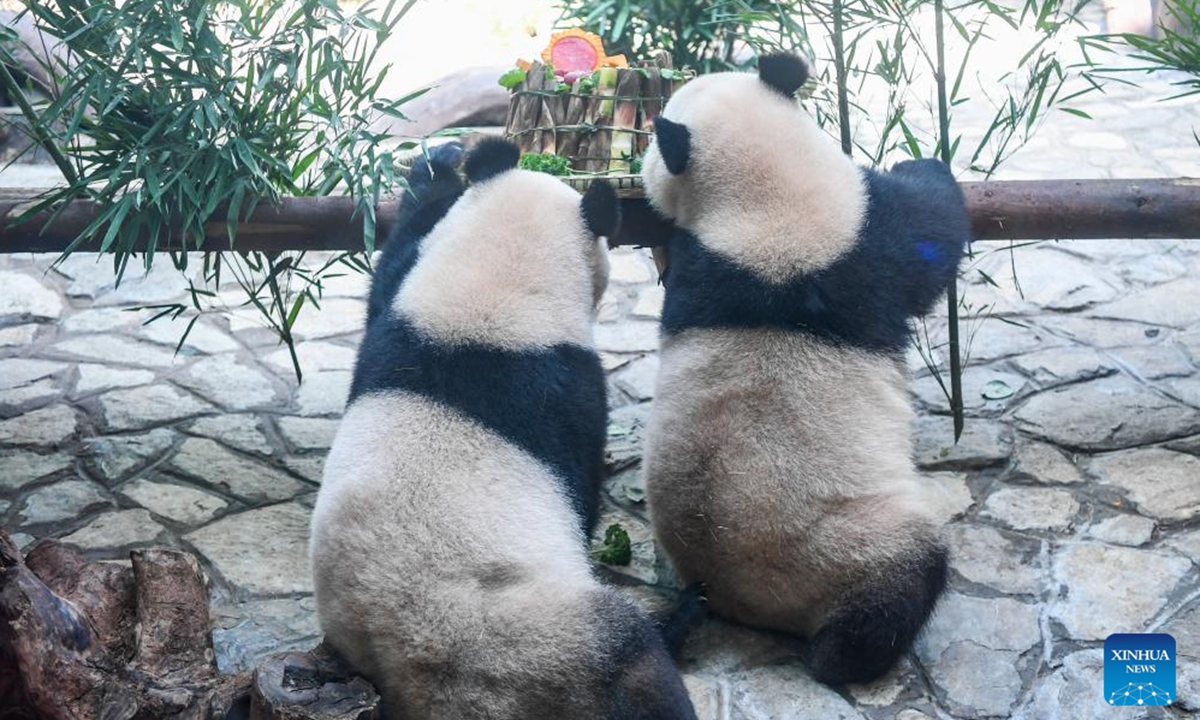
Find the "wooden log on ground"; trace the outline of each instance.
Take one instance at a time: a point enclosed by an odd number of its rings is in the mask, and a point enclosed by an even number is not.
[[[1178,178],[1172,179],[961,182],[977,240],[1160,238],[1200,239],[1200,179]],[[356,203],[348,197],[288,198],[276,206],[260,205],[250,217],[239,224],[235,248],[241,251],[332,250],[362,251],[362,219],[352,220]],[[37,194],[28,190],[0,190],[0,254],[21,252],[60,253],[97,216],[97,208],[88,201],[73,201],[48,228],[49,212],[14,227],[10,222]],[[671,226],[652,212],[638,189],[622,193],[623,226],[611,244],[652,246],[662,242]],[[199,246],[180,247],[177,241],[160,243],[159,250],[229,251],[224,208],[218,208],[213,217],[220,219],[205,226],[209,234]],[[381,201],[377,211],[377,247],[381,246],[391,233],[400,200]],[[93,239],[80,245],[79,252],[96,252],[103,227]]]
[[[267,658],[258,668],[253,685],[250,709],[250,720],[378,720],[380,699],[373,686],[362,678],[356,676],[322,646],[306,653],[284,653]]]
[[[131,552],[132,568],[117,564],[86,562],[76,550],[55,541],[42,541],[25,559],[6,533],[0,531],[0,706],[4,720],[230,720],[249,716],[258,697],[257,716],[263,720],[373,720],[378,701],[372,686],[320,651],[276,656],[257,674],[220,675],[216,669],[209,623],[207,586],[195,557],[170,549],[148,549]]]

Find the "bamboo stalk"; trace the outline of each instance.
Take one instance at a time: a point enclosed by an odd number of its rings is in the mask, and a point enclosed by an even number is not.
[[[640,93],[641,79],[640,74],[632,69],[620,69],[618,73],[616,88],[617,99],[614,104],[612,125],[614,129],[610,141],[608,170],[626,173],[630,172],[630,163],[636,152],[635,139],[637,134],[629,131],[636,128]]]

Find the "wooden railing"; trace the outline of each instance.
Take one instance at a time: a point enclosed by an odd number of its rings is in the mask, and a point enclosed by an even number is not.
[[[977,240],[1087,239],[1110,238],[1200,238],[1200,179],[1179,178],[1138,180],[1066,180],[967,182],[962,183]],[[361,218],[353,221],[354,201],[344,197],[289,198],[274,206],[260,205],[250,217],[237,225],[235,250],[252,251],[321,250],[362,250]],[[88,201],[74,201],[48,226],[49,213],[15,226],[10,221],[37,195],[34,191],[0,190],[0,253],[61,253],[97,216],[97,207]],[[610,241],[612,245],[651,245],[663,237],[664,222],[651,210],[637,186],[621,190],[624,218],[621,233]],[[218,209],[202,243],[186,249],[196,251],[230,251],[224,209]],[[377,211],[377,239],[380,244],[389,236],[401,200],[382,202]],[[104,228],[94,239],[78,246],[78,252],[95,252]],[[159,250],[181,249],[178,244],[159,240]]]

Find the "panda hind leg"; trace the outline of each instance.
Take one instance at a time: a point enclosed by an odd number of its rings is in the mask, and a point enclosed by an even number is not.
[[[920,551],[895,564],[874,581],[859,587],[846,594],[810,639],[806,652],[806,660],[814,679],[833,686],[871,681],[883,675],[909,650],[934,608],[946,584],[947,566],[947,551],[938,541],[923,545]]]

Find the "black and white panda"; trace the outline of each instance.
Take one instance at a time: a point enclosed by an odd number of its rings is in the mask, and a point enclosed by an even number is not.
[[[857,167],[797,104],[796,94],[808,76],[807,65],[795,55],[763,56],[757,73],[724,73],[700,77],[681,88],[666,106],[643,164],[647,198],[677,226],[667,246],[660,372],[647,435],[645,466],[649,508],[656,536],[685,582],[704,583],[711,611],[747,624],[808,637],[807,658],[816,678],[831,685],[869,680],[886,672],[911,645],[945,586],[947,558],[937,524],[923,505],[910,447],[910,411],[903,356],[910,337],[909,318],[928,312],[954,276],[970,231],[963,197],[946,165],[932,160],[901,162],[888,173]]]
[[[406,201],[397,232],[384,249],[371,292],[368,324],[355,369],[350,401],[329,454],[313,517],[310,549],[319,617],[328,644],[379,687],[389,717],[399,720],[695,718],[683,684],[654,626],[627,598],[594,579],[585,544],[595,518],[606,427],[605,380],[591,339],[594,309],[608,279],[603,237],[614,233],[619,211],[612,187],[596,182],[584,197],[550,176],[514,169],[519,150],[508,142],[482,142],[465,163],[471,187],[465,191],[451,164],[434,161],[416,168],[409,182],[416,201]]]

